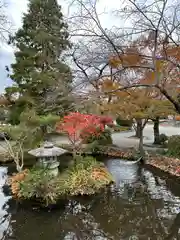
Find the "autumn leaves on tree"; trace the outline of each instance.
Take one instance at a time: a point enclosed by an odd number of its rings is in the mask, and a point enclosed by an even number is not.
[[[154,39],[151,31],[148,37],[143,36],[134,41],[131,46],[125,48],[122,53],[114,56],[110,56],[109,61],[109,65],[118,72],[120,73],[118,81],[120,82],[122,87],[113,90],[116,91],[123,90],[135,87],[141,88],[143,87],[150,88],[154,95],[158,94],[162,96],[171,102],[177,112],[180,112],[180,104],[178,100],[179,88],[180,51],[180,47],[172,43],[165,42],[163,38],[159,37],[156,44],[154,43]],[[127,81],[122,86],[121,79],[123,75],[123,72],[125,72]]]
[[[159,119],[175,113],[178,109],[179,105],[178,99],[179,89],[178,85],[179,77],[179,70],[177,64],[179,60],[178,52],[180,54],[179,48],[172,45],[168,46],[164,46],[164,43],[160,41],[155,53],[159,55],[154,55],[154,46],[149,35],[149,37],[144,36],[133,42],[133,45],[125,49],[123,54],[116,55],[109,58],[109,65],[116,74],[113,75],[107,78],[100,83],[101,87],[101,91],[105,94],[103,107],[103,111],[109,111],[115,115],[119,115],[128,119],[134,119],[136,132],[136,137],[140,138],[140,142],[139,149],[142,150],[143,142],[143,130],[146,124],[149,119],[153,120],[154,124],[154,143],[159,144]]]

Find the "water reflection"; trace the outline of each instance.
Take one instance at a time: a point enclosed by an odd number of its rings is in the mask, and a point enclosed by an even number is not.
[[[126,201],[130,201],[133,199],[133,195],[135,194],[136,189],[141,182],[139,182],[141,174],[140,175],[138,163],[137,165],[133,163],[127,164],[124,160],[116,159],[110,159],[108,160],[107,160],[106,164],[109,170],[113,176],[115,180],[115,185],[114,183],[111,187],[111,192],[114,192],[116,196],[120,196],[122,198],[128,200]]]
[[[9,196],[5,196],[3,192],[3,187],[6,181],[7,177],[7,168],[3,167],[0,167],[0,239],[4,240],[5,239],[7,234],[11,234],[11,224],[10,226],[11,218],[11,213],[9,213],[9,206],[6,204],[11,197]]]
[[[56,211],[28,210],[21,207],[17,209],[9,208],[9,204],[4,204],[9,198],[4,196],[1,190],[1,199],[0,199],[2,219],[6,219],[1,226],[0,233],[1,239],[34,240],[137,240],[176,240],[180,239],[179,229],[180,227],[180,192],[174,189],[175,184],[168,186],[168,179],[165,179],[161,176],[154,174],[148,170],[139,168],[138,166],[134,165],[128,167],[123,163],[118,160],[107,160],[107,166],[114,176],[116,180],[116,184],[109,189],[104,193],[100,194],[95,197],[69,201],[65,206]],[[6,177],[4,169],[1,169],[1,186],[3,185]],[[3,235],[6,229],[10,229],[6,233],[6,239]],[[180,183],[175,185],[179,190]]]

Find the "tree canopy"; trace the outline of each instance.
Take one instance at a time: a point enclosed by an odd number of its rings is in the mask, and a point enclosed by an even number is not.
[[[35,107],[39,114],[46,114],[50,112],[58,113],[59,111],[63,112],[62,110],[66,111],[70,103],[67,95],[71,91],[72,75],[69,67],[64,60],[64,51],[68,50],[71,45],[69,41],[68,27],[63,18],[63,15],[61,9],[56,0],[31,0],[29,4],[29,9],[28,13],[24,15],[22,28],[16,32],[15,36],[11,37],[11,43],[15,45],[16,48],[15,57],[16,62],[11,65],[13,72],[10,76],[15,85],[7,89],[8,94],[18,93],[19,99],[23,98],[24,107],[28,105]],[[24,109],[22,108],[20,112]]]

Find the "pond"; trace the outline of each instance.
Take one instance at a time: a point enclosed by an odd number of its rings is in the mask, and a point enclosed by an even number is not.
[[[1,220],[0,229],[0,239],[7,240],[15,239],[16,240],[152,240],[171,240],[180,239],[180,184],[173,179],[168,178],[163,174],[158,174],[143,167],[139,167],[136,165],[127,165],[122,161],[114,159],[112,160],[107,160],[106,164],[117,182],[104,192],[94,197],[91,197],[71,200],[59,208],[49,211],[45,210],[31,209],[17,205],[15,201],[11,199],[11,196],[5,196],[3,192],[3,186],[7,177],[7,168],[3,167],[0,168],[0,216]]]

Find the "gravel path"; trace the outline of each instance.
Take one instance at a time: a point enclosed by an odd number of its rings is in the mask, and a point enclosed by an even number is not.
[[[113,143],[122,148],[131,147],[137,148],[139,143],[139,141],[137,138],[133,138],[134,134],[135,136],[135,131],[128,131],[130,132],[115,133],[112,135],[113,141]],[[180,134],[180,127],[169,126],[166,124],[161,124],[160,129],[160,134],[163,133],[169,136]],[[148,124],[145,128],[144,131],[143,136],[144,134],[144,144],[152,144],[154,140],[153,133],[153,126],[152,124]]]
[[[135,131],[127,131],[129,132],[113,133],[112,135],[113,143],[121,148],[137,148],[139,143],[139,139],[132,137],[135,135]],[[180,127],[178,127],[170,126],[165,123],[160,125],[160,133],[163,133],[167,135],[168,136],[179,134],[180,134]],[[151,124],[149,124],[145,127],[144,132],[144,144],[152,144],[153,142],[153,125]],[[69,141],[66,137],[60,136],[62,137],[52,137],[52,141],[55,143],[60,144],[68,144],[69,142]],[[153,149],[157,150],[154,148],[145,147],[148,149]]]

